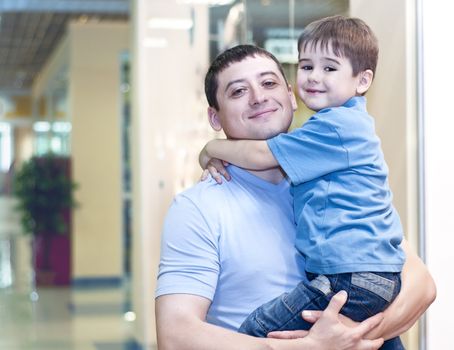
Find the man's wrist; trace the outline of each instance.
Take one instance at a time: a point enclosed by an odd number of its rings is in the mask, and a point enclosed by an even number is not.
[[[380,323],[367,333],[365,334],[363,338],[366,339],[371,340],[379,338],[383,338],[385,334],[384,335],[385,330],[384,332],[386,321],[385,322],[386,317],[384,314],[384,316]]]
[[[291,350],[316,349],[320,349],[320,345],[313,339],[308,336],[303,338],[289,339],[267,338],[261,338],[266,346],[266,349],[275,350]]]

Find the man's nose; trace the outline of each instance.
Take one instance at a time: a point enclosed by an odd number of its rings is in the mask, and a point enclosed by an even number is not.
[[[250,104],[252,105],[259,104],[265,101],[266,101],[267,98],[264,90],[259,87],[253,87],[255,88],[251,88],[250,99]]]

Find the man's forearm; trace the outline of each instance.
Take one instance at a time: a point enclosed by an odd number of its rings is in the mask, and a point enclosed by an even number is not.
[[[167,330],[162,329],[158,331],[158,350],[230,350],[234,349],[269,350],[274,349],[268,339],[256,338],[231,331],[208,323],[201,320],[191,319],[193,320],[184,319],[180,319],[171,324],[167,325]],[[181,327],[176,324],[185,325]]]
[[[173,294],[175,295],[161,296],[156,301],[156,313],[158,344],[159,350],[230,350],[234,349],[267,350],[273,349],[280,350],[304,349],[304,347],[294,347],[295,341],[284,341],[273,339],[257,338],[235,332],[210,324],[205,321],[206,314],[210,303],[207,299],[193,295]],[[301,339],[301,344],[311,341]]]
[[[156,314],[158,341],[159,350],[252,350],[309,350],[313,349],[324,350],[336,349],[341,350],[378,349],[382,343],[382,339],[370,340],[362,340],[363,336],[380,322],[382,316],[379,314],[353,327],[344,326],[339,320],[339,312],[346,300],[346,294],[338,293],[333,297],[323,315],[316,323],[306,337],[293,339],[258,338],[238,333],[207,323],[205,319],[210,302],[205,298],[189,295],[181,295],[177,294],[159,297],[156,302]]]
[[[164,322],[158,317],[157,323],[158,345],[158,350],[246,350],[307,350],[315,348],[310,338],[304,338],[287,340],[263,338],[258,338],[239,333],[210,324],[193,315],[187,315]]]

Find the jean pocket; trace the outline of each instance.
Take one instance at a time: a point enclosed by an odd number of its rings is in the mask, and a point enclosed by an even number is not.
[[[367,272],[359,272],[357,273],[352,273],[352,277],[351,281],[352,285],[362,288],[376,295],[381,297],[389,303],[395,298],[400,289],[400,285],[398,285],[398,274],[387,274],[394,279],[387,278],[375,273]]]
[[[326,296],[332,293],[332,288],[330,280],[324,275],[318,275],[309,282],[309,286],[315,289],[319,292]]]

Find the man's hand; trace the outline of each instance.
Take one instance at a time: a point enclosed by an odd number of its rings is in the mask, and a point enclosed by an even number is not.
[[[382,338],[371,340],[363,339],[364,335],[380,323],[383,317],[382,312],[358,324],[354,323],[348,326],[341,321],[341,317],[345,322],[345,318],[338,313],[347,300],[347,294],[341,291],[332,298],[327,308],[322,313],[318,312],[303,313],[303,317],[308,321],[316,321],[310,331],[292,331],[272,332],[267,335],[271,338],[292,339],[304,337],[314,343],[314,348],[326,350],[374,350],[379,348],[384,343]]]

